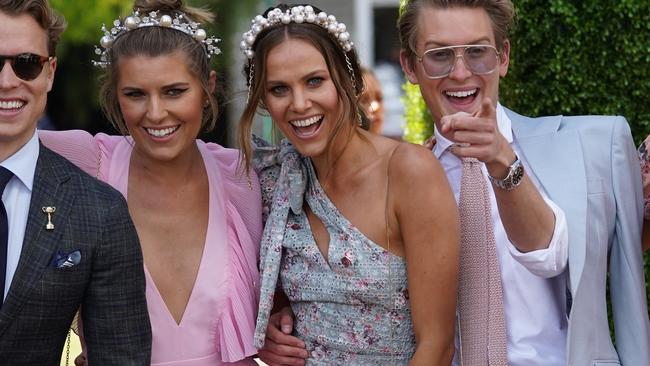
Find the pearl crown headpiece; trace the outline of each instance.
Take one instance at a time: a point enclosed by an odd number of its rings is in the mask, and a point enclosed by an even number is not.
[[[155,10],[144,16],[141,15],[138,9],[133,14],[125,18],[123,22],[118,18],[113,23],[113,27],[109,30],[105,25],[101,25],[104,35],[100,40],[100,45],[102,48],[95,46],[95,53],[100,56],[100,61],[93,61],[94,66],[105,68],[110,64],[108,56],[108,52],[117,38],[130,31],[138,28],[154,26],[169,28],[185,33],[204,45],[207,57],[220,54],[221,50],[216,45],[221,39],[212,36],[208,37],[206,31],[200,27],[199,23],[194,22],[189,19],[182,13],[171,16],[166,14],[160,15]]]
[[[346,31],[346,27],[344,23],[339,23],[334,15],[329,15],[324,12],[316,13],[312,6],[299,6],[295,6],[285,12],[278,8],[273,9],[268,12],[266,19],[263,15],[258,15],[251,21],[253,25],[250,30],[243,34],[243,39],[239,47],[248,59],[252,59],[255,56],[252,47],[258,34],[265,29],[278,24],[301,23],[308,23],[320,26],[325,29],[336,38],[340,46],[347,52],[353,49],[354,44],[350,39],[350,34]]]

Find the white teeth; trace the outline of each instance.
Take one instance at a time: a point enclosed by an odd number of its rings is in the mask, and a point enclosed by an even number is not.
[[[471,89],[473,90],[461,91],[457,91],[455,92],[451,91],[447,91],[446,93],[448,96],[461,98],[466,97],[473,95],[477,92],[477,89]]]
[[[322,117],[322,115],[318,115],[320,116],[316,116],[303,120],[296,120],[290,121],[290,125],[291,124],[295,127],[306,127],[314,124],[320,121]]]
[[[22,107],[25,103],[22,101],[0,101],[0,109],[17,109]]]
[[[179,126],[174,126],[176,127],[171,127],[162,129],[158,129],[146,128],[147,133],[148,133],[153,136],[158,137],[165,137],[171,134],[177,130]]]

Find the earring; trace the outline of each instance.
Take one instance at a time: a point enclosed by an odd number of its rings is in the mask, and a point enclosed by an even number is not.
[[[205,109],[209,107],[210,106],[210,102],[209,99],[206,99],[203,104],[203,108]]]

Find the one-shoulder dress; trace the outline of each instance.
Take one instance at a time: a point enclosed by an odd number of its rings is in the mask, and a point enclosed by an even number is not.
[[[262,347],[275,292],[279,287],[289,299],[295,316],[294,335],[304,341],[309,353],[307,365],[406,365],[414,353],[415,343],[410,312],[405,260],[392,254],[366,237],[338,211],[320,186],[310,159],[301,156],[285,139],[278,148],[269,146],[259,139],[255,139],[254,165],[259,175],[262,191],[266,223],[262,238],[260,265],[262,278],[260,302],[255,339],[256,347]],[[324,258],[314,239],[304,209],[306,205],[319,218],[327,229],[330,239],[327,258]]]

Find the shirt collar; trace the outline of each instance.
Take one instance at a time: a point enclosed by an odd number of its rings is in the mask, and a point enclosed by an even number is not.
[[[11,171],[30,191],[32,190],[35,173],[36,165],[38,159],[40,146],[39,145],[38,133],[35,131],[31,139],[20,149],[4,161],[0,163],[0,165]]]
[[[497,123],[499,131],[505,138],[509,143],[513,143],[513,137],[512,133],[511,120],[505,112],[505,108],[497,101],[496,111]],[[433,154],[438,158],[451,146],[455,143],[448,139],[441,134],[434,123],[434,131],[436,143],[433,149]]]

